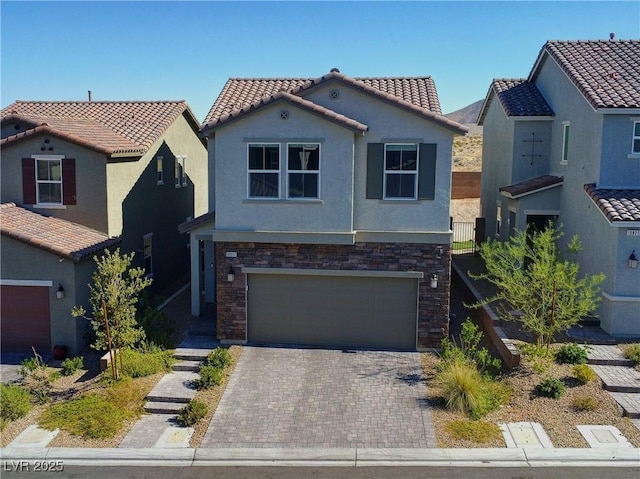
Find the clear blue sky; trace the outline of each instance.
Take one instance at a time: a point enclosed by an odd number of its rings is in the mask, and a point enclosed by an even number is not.
[[[335,66],[348,76],[432,76],[436,83],[444,113],[449,113],[484,97],[493,77],[526,77],[546,39],[607,39],[611,31],[620,39],[640,38],[640,1],[560,2],[432,2],[210,2],[17,2],[1,1],[1,78],[0,101],[3,107],[17,100],[87,100],[87,90],[92,90],[94,100],[186,100],[202,122],[228,77],[319,77]]]

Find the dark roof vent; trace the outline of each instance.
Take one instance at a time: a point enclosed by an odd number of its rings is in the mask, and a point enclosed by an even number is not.
[[[335,72],[339,73],[340,71],[339,69],[334,67],[335,68],[333,68],[329,71],[333,73],[334,72]]]
[[[611,41],[615,39],[615,32],[614,34],[613,32],[609,34],[609,40]]]

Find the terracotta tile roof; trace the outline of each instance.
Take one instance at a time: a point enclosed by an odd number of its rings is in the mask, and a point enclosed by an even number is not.
[[[285,101],[299,106],[304,109],[310,112],[321,116],[328,120],[339,124],[356,131],[365,132],[368,130],[368,126],[350,118],[297,96],[291,94],[286,92],[278,92],[276,94],[262,98],[237,110],[232,111],[224,114],[213,122],[204,126],[201,131],[207,131],[220,125],[225,124],[242,117],[255,110],[260,109],[279,100]]]
[[[598,189],[595,184],[586,184],[583,188],[596,205],[610,222],[640,222],[640,189]]]
[[[494,79],[490,87],[484,104],[480,112],[477,124],[481,124],[486,114],[490,102],[495,95],[498,99],[507,116],[553,116],[554,112],[534,83],[527,81],[527,79]]]
[[[56,218],[46,216],[18,206],[14,203],[5,203],[0,206],[0,233],[14,239],[51,252],[77,262],[89,256],[120,243],[120,238],[110,238],[105,234],[78,224]]]
[[[611,41],[548,41],[541,50],[537,60],[529,76],[530,82],[535,79],[545,55],[553,58],[591,105],[595,108],[640,108],[640,40],[613,40]]]
[[[23,132],[3,139],[2,144],[10,143],[29,135],[44,132],[55,134],[67,139],[109,154],[131,156],[144,154],[177,118],[184,113],[197,132],[198,122],[185,101],[165,101],[59,102],[18,101],[0,111],[3,123],[10,121],[25,121],[35,129],[43,126],[41,130]]]
[[[462,134],[468,132],[465,127],[442,116],[435,85],[431,77],[364,78],[351,78],[335,70],[319,78],[230,78],[210,110],[200,132],[219,126],[240,113],[247,111],[251,106],[268,100],[277,94],[285,92],[298,97],[304,97],[310,89],[331,80],[338,80],[354,88],[362,90],[379,98],[437,122]]]
[[[563,181],[562,177],[548,175],[544,175],[507,186],[499,188],[499,191],[505,196],[512,198],[517,198],[538,192],[539,191],[562,185]]]

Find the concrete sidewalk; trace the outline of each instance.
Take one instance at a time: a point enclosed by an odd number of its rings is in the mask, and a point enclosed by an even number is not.
[[[0,448],[0,458],[4,461],[26,461],[30,463],[46,461],[63,461],[64,465],[107,466],[264,466],[338,466],[351,467],[436,466],[521,467],[640,467],[640,448],[618,449],[592,449],[588,448],[572,449],[521,448],[507,449],[502,448],[484,449],[385,449],[351,448],[324,449],[316,448],[281,449],[257,448],[238,449],[174,448],[137,449],[129,448],[39,448],[35,449],[19,448]]]

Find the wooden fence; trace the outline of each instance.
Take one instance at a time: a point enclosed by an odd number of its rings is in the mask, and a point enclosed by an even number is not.
[[[454,171],[452,174],[452,188],[451,197],[452,199],[475,198],[479,198],[481,189],[481,172],[462,172]]]

